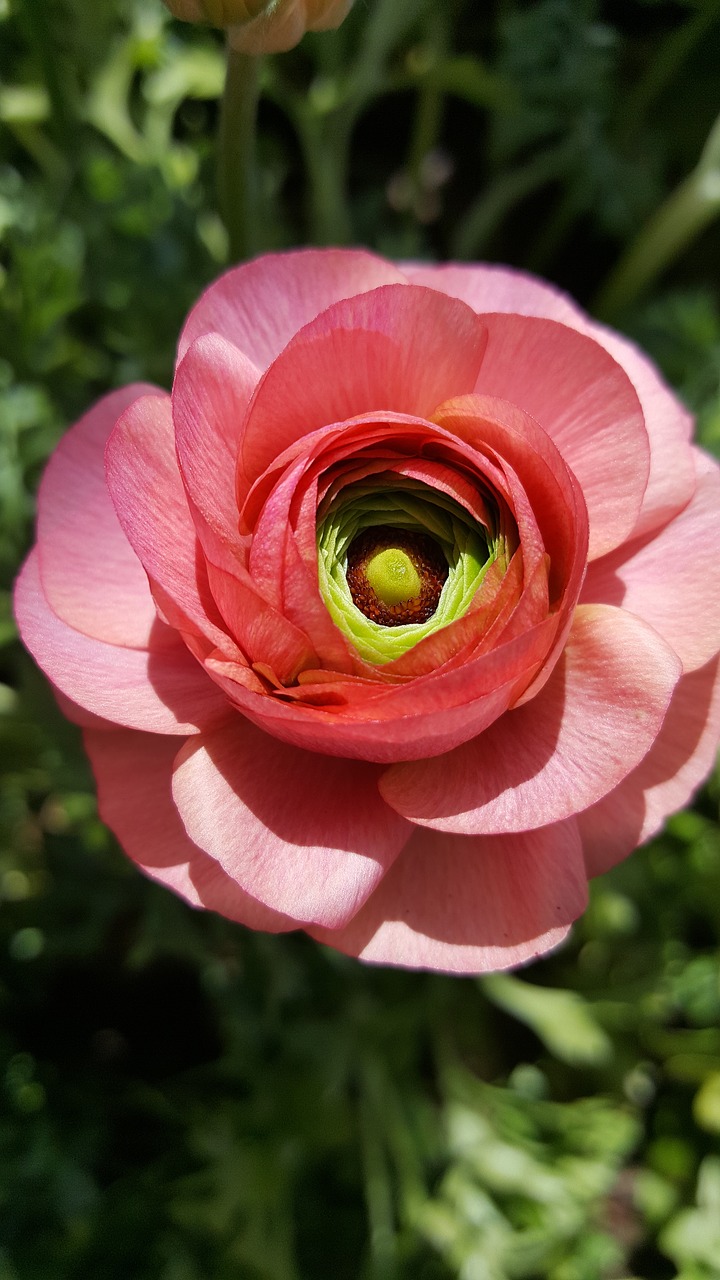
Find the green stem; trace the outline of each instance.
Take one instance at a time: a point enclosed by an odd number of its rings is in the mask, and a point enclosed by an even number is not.
[[[63,64],[58,47],[55,27],[56,21],[48,12],[48,6],[40,0],[22,0],[19,6],[19,18],[30,44],[39,61],[52,108],[50,115],[50,126],[58,143],[66,144],[76,125],[67,69]],[[65,155],[72,156],[72,149],[68,147]]]
[[[699,9],[696,15],[683,26],[666,37],[647,72],[628,95],[623,112],[622,138],[626,146],[638,133],[645,123],[649,112],[654,103],[676,78],[679,70],[700,40],[720,17],[720,7],[717,0],[708,0],[705,6]]]
[[[542,228],[527,259],[528,270],[542,274],[547,271],[548,266],[564,242],[583,209],[583,201],[577,182],[572,182],[560,197],[557,204]]]
[[[397,1273],[396,1232],[392,1182],[384,1143],[383,1080],[378,1066],[366,1056],[361,1067],[359,1109],[359,1131],[364,1171],[365,1194],[369,1225],[371,1264],[370,1274],[374,1280],[391,1280]]]
[[[348,144],[340,120],[318,115],[310,108],[304,106],[300,109],[298,119],[299,133],[306,165],[308,184],[309,216],[312,242],[319,245],[347,245],[353,240],[352,224],[347,195]]]
[[[218,184],[220,208],[228,234],[231,260],[235,261],[250,257],[262,248],[258,205],[259,191],[256,149],[256,128],[259,93],[259,59],[234,50],[228,43],[226,79],[220,118],[218,166]]]
[[[441,130],[444,102],[444,93],[432,76],[431,72],[447,54],[448,34],[445,15],[441,6],[429,12],[427,23],[427,40],[424,52],[428,62],[427,70],[420,87],[407,167],[413,183],[419,187],[422,165],[425,157],[436,145]]]
[[[648,287],[720,213],[720,115],[712,129],[697,167],[674,191],[652,217],[619,261],[597,297],[594,310],[601,318],[610,318],[633,303]]]

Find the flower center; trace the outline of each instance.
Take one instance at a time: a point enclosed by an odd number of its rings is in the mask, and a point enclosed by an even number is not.
[[[490,565],[498,559],[506,566],[510,546],[505,509],[498,506],[491,494],[480,493],[480,519],[448,494],[417,479],[390,471],[378,473],[331,493],[320,505],[317,522],[318,584],[329,613],[365,661],[380,664],[392,662],[428,636],[465,615]]]
[[[430,535],[379,525],[367,529],[354,538],[348,549],[346,579],[354,604],[370,620],[384,626],[396,626],[424,622],[435,613],[448,572],[448,564],[438,543]]]

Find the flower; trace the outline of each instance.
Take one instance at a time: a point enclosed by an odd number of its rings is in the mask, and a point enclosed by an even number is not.
[[[114,392],[94,406],[57,446],[40,487],[37,541],[16,584],[16,613],[23,639],[80,725],[98,783],[101,815],[139,866],[186,898],[254,928],[279,931],[303,927],[317,939],[371,961],[468,973],[520,964],[558,944],[585,906],[587,882],[655,833],[709,772],[720,734],[720,467],[691,443],[691,419],[644,355],[548,285],[515,271],[488,266],[396,267],[364,251],[315,250],[267,256],[227,272],[200,298],[182,330],[172,395],[144,384]]]
[[[228,28],[231,45],[236,49],[252,55],[286,51],[297,45],[307,31],[317,31],[338,28],[350,9],[354,0],[164,0],[175,17],[185,21],[209,23],[214,26]]]

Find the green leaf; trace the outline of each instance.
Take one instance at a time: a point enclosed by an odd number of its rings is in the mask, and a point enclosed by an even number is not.
[[[551,1053],[561,1060],[572,1065],[602,1066],[612,1058],[612,1042],[594,1018],[591,1007],[578,993],[568,990],[550,989],[529,984],[507,974],[494,974],[481,979],[481,985],[486,995],[498,1006],[531,1028]]]

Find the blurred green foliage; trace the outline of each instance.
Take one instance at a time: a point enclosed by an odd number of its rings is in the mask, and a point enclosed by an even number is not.
[[[45,458],[65,426],[106,388],[143,377],[168,385],[177,329],[190,302],[227,261],[227,240],[214,200],[214,138],[223,79],[223,50],[215,33],[171,22],[158,0],[0,0],[0,926],[0,1280],[626,1280],[716,1280],[720,1275],[720,846],[717,780],[658,840],[594,886],[591,907],[566,948],[526,972],[478,981],[369,969],[296,936],[263,937],[187,907],[137,874],[100,824],[78,737],[14,639],[8,589],[31,532],[32,497]],[[345,25],[263,65],[259,144],[265,248],[314,241],[363,242],[393,256],[486,257],[544,271],[588,304],[623,251],[697,161],[716,114],[720,4],[714,1],[496,0],[359,0]],[[720,452],[720,234],[711,225],[617,321],[650,351],[697,414],[704,443]]]

